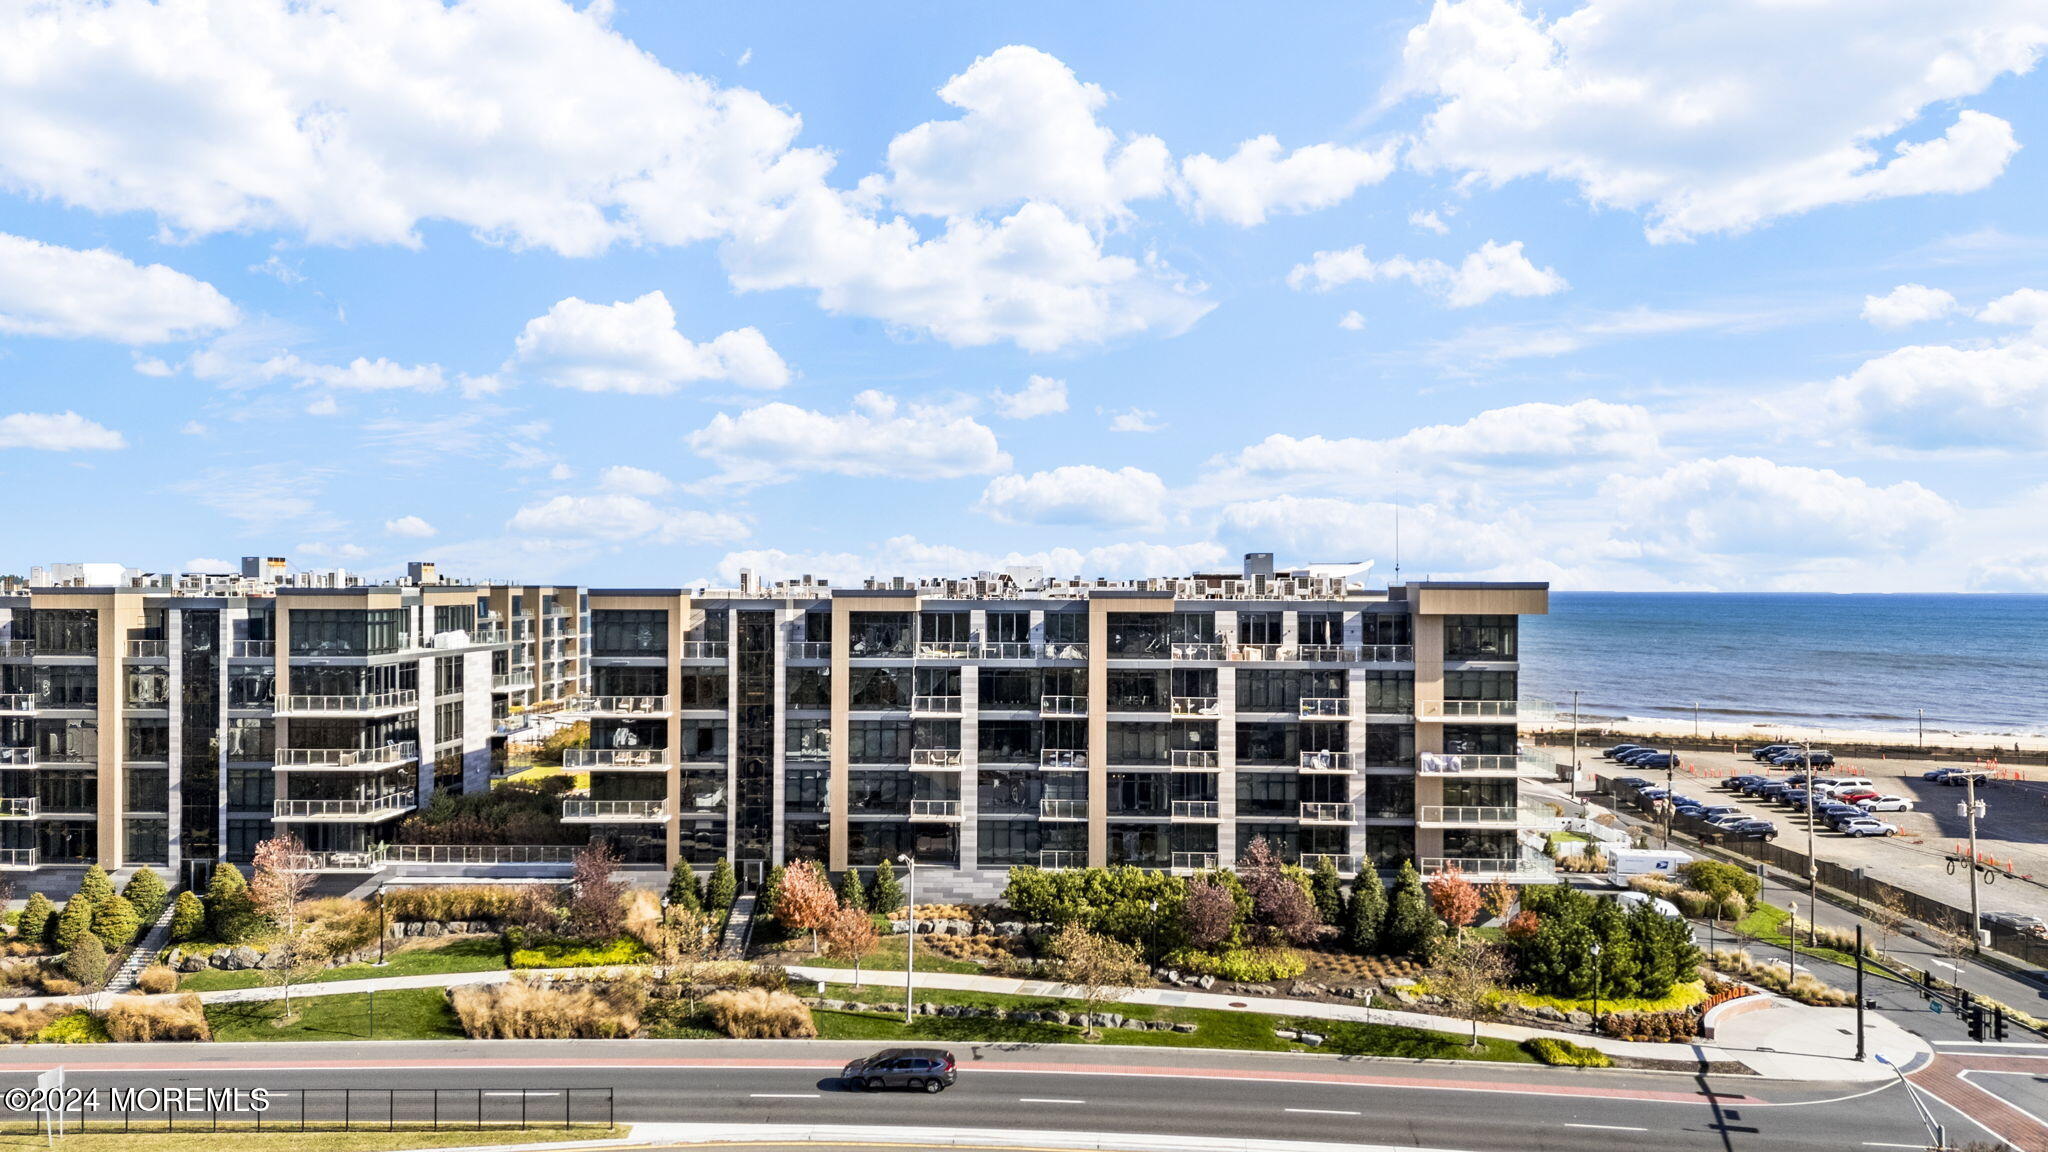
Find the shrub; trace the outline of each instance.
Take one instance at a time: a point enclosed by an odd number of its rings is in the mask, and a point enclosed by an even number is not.
[[[10,1043],[25,1043],[31,1041],[50,1023],[67,1012],[65,1008],[50,1006],[31,1007],[22,1006],[6,1012],[0,1012],[0,1040]]]
[[[137,976],[137,987],[146,994],[162,994],[175,991],[179,981],[179,974],[169,966],[158,964],[144,968]]]
[[[107,1035],[116,1042],[204,1041],[212,1038],[200,998],[195,994],[188,993],[183,995],[163,996],[126,995],[115,997],[106,1010],[104,1024]]]
[[[1704,892],[1685,889],[1676,893],[1676,904],[1686,916],[1695,919],[1711,919],[1721,904],[1714,896]]]
[[[1603,1030],[1611,1035],[1636,1041],[1657,1042],[1683,1042],[1697,1037],[1701,1015],[1692,1011],[1677,1012],[1635,1013],[1614,1013],[1606,1015],[1602,1022]]]
[[[170,931],[170,939],[176,943],[187,942],[198,938],[206,929],[206,911],[201,899],[191,891],[180,892],[174,903]]]
[[[645,889],[633,889],[626,894],[624,900],[624,932],[653,951],[661,946],[663,931],[663,911],[659,899],[653,891]]]
[[[389,919],[439,922],[460,921],[501,921],[509,918],[522,895],[521,885],[454,885],[387,889],[381,897]]]
[[[1613,1061],[1607,1054],[1597,1049],[1577,1044],[1560,1038],[1543,1036],[1522,1041],[1521,1048],[1543,1064],[1556,1066],[1606,1068],[1612,1066]]]
[[[752,988],[716,992],[704,1000],[705,1009],[715,1027],[732,1038],[815,1038],[818,1033],[809,1007],[792,995]]]
[[[122,890],[122,894],[132,905],[140,923],[154,925],[169,902],[169,892],[162,878],[149,867],[144,866],[133,875]]]
[[[521,979],[500,984],[467,986],[452,990],[450,1002],[467,1037],[478,1039],[605,1039],[630,1037],[640,1029],[640,1016],[646,1005],[646,985],[638,981],[619,981],[602,988],[560,989],[538,987]]]
[[[38,983],[44,995],[55,996],[71,996],[80,994],[85,990],[78,982],[67,977],[51,974],[46,974],[39,978]]]
[[[515,969],[590,967],[645,963],[651,958],[648,950],[640,941],[630,937],[621,937],[599,945],[580,940],[546,938],[529,942],[527,946],[513,948],[509,965]]]
[[[869,907],[868,895],[857,868],[848,868],[843,875],[839,890],[839,899],[842,907],[866,912]]]
[[[1749,913],[1750,903],[1740,893],[1730,893],[1722,898],[1719,907],[1720,918],[1731,922],[1740,921]]]
[[[52,917],[56,909],[50,900],[40,892],[30,894],[17,921],[16,936],[18,940],[40,947],[46,944],[50,930]]]
[[[235,865],[223,862],[214,866],[204,903],[207,916],[207,930],[212,939],[227,944],[243,943],[261,930],[262,922],[249,893],[246,880]]]
[[[89,1011],[75,1010],[57,1017],[43,1028],[35,1037],[36,1043],[104,1043],[110,1038],[102,1022]]]
[[[902,887],[896,877],[893,864],[885,858],[877,867],[870,897],[870,909],[889,916],[902,907],[905,899]]]
[[[756,913],[757,917],[779,920],[778,911],[778,902],[786,875],[786,867],[778,864],[769,870],[760,891],[756,904]]]
[[[721,913],[732,906],[737,894],[737,883],[730,859],[721,857],[715,864],[705,884],[704,904],[708,910]]]
[[[108,952],[98,937],[90,933],[82,933],[64,957],[63,966],[65,973],[73,979],[88,987],[97,987],[105,978],[109,961]]]
[[[68,952],[81,937],[89,933],[93,909],[92,902],[81,894],[74,894],[66,903],[51,932],[51,942],[58,952]]]
[[[1387,905],[1386,892],[1375,871],[1365,868],[1353,881],[1351,899],[1346,907],[1345,944],[1353,952],[1360,955],[1374,955],[1380,950]]]
[[[1412,862],[1404,860],[1396,880],[1381,938],[1382,951],[1391,955],[1404,955],[1427,960],[1442,932],[1442,923],[1430,911],[1420,878]]]
[[[88,867],[83,875],[77,892],[95,904],[99,903],[116,894],[110,878],[101,866],[95,864]]]
[[[1307,961],[1299,952],[1285,948],[1236,948],[1217,951],[1181,949],[1169,953],[1162,962],[1167,967],[1198,975],[1209,975],[1221,979],[1243,982],[1266,982],[1289,979],[1302,975],[1307,970]]]
[[[1754,901],[1760,893],[1760,881],[1753,872],[1737,865],[1718,861],[1696,860],[1681,866],[1678,871],[1690,887],[1721,900],[1731,893],[1740,895],[1745,901]]]
[[[91,924],[91,932],[110,950],[118,950],[132,941],[140,930],[141,924],[133,905],[125,898],[117,894],[108,897],[96,905]]]
[[[669,907],[693,912],[702,910],[701,892],[692,865],[686,861],[679,861],[674,867],[666,889],[666,900]]]

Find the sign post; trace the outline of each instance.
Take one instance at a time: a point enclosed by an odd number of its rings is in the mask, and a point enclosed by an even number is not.
[[[42,1071],[37,1078],[37,1089],[44,1103],[44,1116],[47,1146],[52,1147],[62,1121],[62,1111],[51,1107],[51,1101],[59,1099],[65,1080],[65,1074],[62,1066]]]

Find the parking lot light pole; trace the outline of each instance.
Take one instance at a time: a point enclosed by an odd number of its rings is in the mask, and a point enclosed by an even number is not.
[[[1677,753],[1675,747],[1667,749],[1667,778],[1665,794],[1661,802],[1664,808],[1663,848],[1669,849],[1675,808],[1673,801],[1673,792],[1675,788],[1675,768],[1677,761]]]
[[[904,1021],[907,1027],[911,1022],[913,1014],[914,963],[917,916],[915,861],[910,853],[899,855],[898,860],[906,866],[908,878],[907,890],[908,914],[904,1008]]]
[[[1811,749],[1810,738],[1802,741],[1802,759],[1806,777],[1804,788],[1806,804],[1807,832],[1807,869],[1809,885],[1809,907],[1817,910],[1817,865],[1815,839],[1814,793],[1816,781]],[[1817,946],[1817,917],[1809,917],[1809,947]]]
[[[1967,797],[1957,813],[1966,817],[1968,826],[1970,913],[1969,941],[1973,954],[1981,954],[1981,914],[1979,902],[1978,875],[1977,819],[1984,809],[1975,796],[1975,776],[1966,772],[1964,779]]]

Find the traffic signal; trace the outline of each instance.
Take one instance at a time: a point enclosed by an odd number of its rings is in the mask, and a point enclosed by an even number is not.
[[[1993,1039],[1998,1042],[2003,1042],[2007,1040],[2008,1032],[2008,1024],[2006,1014],[2003,1008],[1995,1006],[1992,1011]]]
[[[1966,1006],[1965,1011],[1969,1036],[1970,1040],[1980,1042],[1985,1041],[1985,1026],[1984,1013],[1981,1005],[1971,1003]]]

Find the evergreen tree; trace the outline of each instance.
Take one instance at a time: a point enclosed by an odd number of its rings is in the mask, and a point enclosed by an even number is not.
[[[840,904],[845,907],[864,911],[868,910],[868,896],[857,868],[850,868],[843,874],[839,892]]]
[[[105,978],[108,966],[108,952],[97,936],[87,932],[80,935],[72,948],[67,951],[64,961],[64,968],[67,975],[89,988],[97,988]]]
[[[56,922],[52,937],[52,945],[58,952],[69,952],[82,936],[89,934],[94,907],[89,899],[81,893],[72,896],[66,903]]]
[[[721,915],[732,906],[737,894],[737,885],[733,867],[729,859],[721,857],[716,863],[705,885],[703,902],[706,909]]]
[[[48,945],[52,918],[56,911],[55,905],[42,893],[36,892],[30,895],[18,919],[16,938],[21,942],[40,947]]]
[[[666,892],[668,906],[690,912],[700,912],[702,904],[697,880],[692,865],[685,861],[679,861],[673,870]]]
[[[1412,862],[1404,860],[1392,893],[1382,936],[1382,950],[1388,955],[1404,955],[1427,960],[1442,932],[1442,924],[1431,911],[1419,876]]]
[[[207,917],[205,907],[199,896],[189,890],[179,894],[174,904],[170,930],[173,943],[181,943],[197,939],[206,929]]]
[[[767,874],[757,899],[756,910],[757,916],[772,919],[776,918],[776,905],[786,874],[784,865],[775,865]]]
[[[163,879],[149,867],[145,866],[137,871],[123,888],[122,895],[130,902],[140,922],[144,924],[154,924],[168,905],[170,899],[167,887]]]
[[[140,922],[132,905],[125,897],[115,894],[96,904],[91,922],[91,931],[110,951],[122,948],[132,941],[140,930]]]
[[[231,863],[222,862],[216,865],[211,875],[205,900],[209,933],[214,940],[231,944],[241,942],[256,930],[259,920],[245,879],[239,869]]]
[[[1344,911],[1341,879],[1333,862],[1327,856],[1320,860],[1311,875],[1310,886],[1312,900],[1318,915],[1324,924],[1334,928],[1342,924]]]
[[[78,890],[79,894],[87,896],[95,905],[116,894],[111,880],[106,873],[99,865],[95,864],[88,867],[83,876]]]
[[[869,895],[869,908],[887,916],[903,906],[905,897],[901,886],[896,877],[892,862],[885,858],[877,867],[872,888]]]
[[[1364,867],[1354,881],[1352,896],[1346,911],[1345,943],[1357,955],[1376,955],[1382,951],[1387,907],[1386,891],[1374,870]]]

